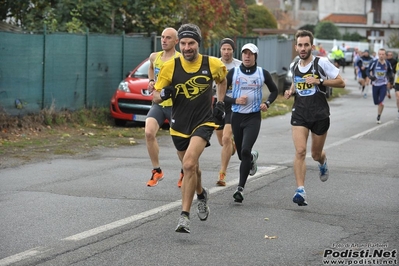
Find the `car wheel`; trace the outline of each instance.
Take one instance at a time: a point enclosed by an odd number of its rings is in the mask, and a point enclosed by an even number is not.
[[[127,121],[126,120],[116,119],[114,121],[116,126],[121,127],[125,126]]]

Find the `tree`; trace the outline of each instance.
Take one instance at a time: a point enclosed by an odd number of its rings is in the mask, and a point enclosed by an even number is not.
[[[192,23],[198,25],[201,30],[204,46],[207,47],[210,43],[210,38],[216,38],[225,37],[222,35],[226,34],[226,29],[229,29],[231,27],[230,6],[230,0],[205,0],[199,1],[183,0],[181,5],[183,6],[182,13],[184,15],[181,20],[182,23]]]
[[[145,0],[124,0],[125,4],[119,9],[124,17],[126,17],[122,29],[127,32],[142,33],[149,35],[153,32],[159,34],[167,27],[176,27],[179,25],[182,18],[182,11],[184,4],[177,0],[155,0],[151,1]]]
[[[389,37],[389,41],[388,39],[387,46],[390,48],[399,48],[399,34],[398,32],[394,32],[396,33],[392,33]]]
[[[42,30],[46,24],[49,31],[57,31],[84,32],[88,28],[93,32],[99,32],[112,33],[111,13],[113,13],[116,0],[94,0],[90,1],[74,0],[54,0],[50,1],[44,0],[30,0],[26,1],[13,1],[21,3],[21,6],[8,5],[8,16],[16,20],[16,24],[25,30],[34,32]]]
[[[268,9],[264,6],[255,5],[251,5],[249,6],[248,7],[248,21],[247,28],[248,36],[257,36],[257,34],[252,31],[253,29],[258,28],[268,28],[277,29],[277,22],[275,18]]]
[[[351,41],[359,42],[360,41],[366,41],[367,39],[366,37],[362,36],[357,32],[351,33],[346,32],[346,33],[342,35],[342,40]]]
[[[342,40],[349,41],[351,41],[351,34],[348,32],[344,33],[342,36]]]
[[[230,0],[230,12],[231,16],[229,20],[230,25],[231,27],[225,32],[225,36],[246,36],[247,32],[247,24],[248,20],[247,15],[248,15],[247,4],[245,0]]]
[[[25,13],[26,13],[30,6],[30,1],[28,0],[15,1],[9,0],[0,0],[0,15],[2,20],[6,20],[11,24],[17,26],[21,26],[23,23]]]
[[[200,1],[182,0],[88,0],[0,0],[0,11],[1,19],[18,26],[29,32],[35,32],[42,31],[45,24],[48,32],[83,32],[87,29],[91,32],[96,33],[119,34],[123,32],[130,33],[141,33],[148,36],[153,32],[160,34],[165,27],[173,27],[177,29],[182,23],[193,23],[198,25],[201,29],[204,41],[204,46],[208,45],[210,39],[219,39],[227,36],[231,37],[253,35],[252,29],[261,27],[265,28],[276,28],[276,20],[264,6],[257,6],[255,0],[204,0]]]
[[[328,40],[333,39],[341,39],[341,35],[339,31],[337,26],[333,23],[329,21],[322,21],[317,24],[315,28],[315,35],[314,33],[315,38],[320,39],[324,39]]]
[[[48,30],[52,32],[57,30],[59,27],[59,23],[58,21],[56,5],[57,5],[56,1],[48,1],[50,2],[42,1],[32,1],[32,5],[28,9],[22,16],[21,25],[20,25],[24,30],[31,31],[42,31],[45,24]]]
[[[299,28],[301,30],[307,30],[313,33],[314,35],[315,31],[315,25],[307,24]]]
[[[248,6],[257,4],[256,3],[256,0],[245,0],[245,4]]]
[[[52,0],[48,1],[42,0],[22,0],[18,1],[4,0],[0,0],[0,15],[2,20],[6,20],[10,24],[21,27],[22,29],[30,31],[38,25],[36,24],[40,23],[40,30],[42,30],[44,25],[42,24],[49,24],[54,23],[54,13],[52,12],[52,8],[57,2],[57,0]],[[44,14],[42,17],[37,15],[37,10]],[[33,23],[36,19],[37,23]]]

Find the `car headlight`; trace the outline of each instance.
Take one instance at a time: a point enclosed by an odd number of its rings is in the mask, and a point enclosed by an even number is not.
[[[124,81],[123,81],[119,84],[118,89],[119,90],[126,92],[129,92],[128,82]]]

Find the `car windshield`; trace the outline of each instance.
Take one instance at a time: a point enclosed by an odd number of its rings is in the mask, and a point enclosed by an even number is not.
[[[141,77],[148,78],[148,72],[150,61],[148,60],[142,64],[131,76],[132,77]]]

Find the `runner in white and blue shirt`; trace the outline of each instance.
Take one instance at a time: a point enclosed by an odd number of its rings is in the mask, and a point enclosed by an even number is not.
[[[248,176],[256,173],[257,168],[256,161],[258,156],[258,152],[252,150],[260,130],[261,120],[261,111],[265,112],[273,101],[277,98],[278,90],[269,72],[257,66],[256,60],[259,50],[254,44],[248,43],[243,46],[241,50],[242,56],[242,64],[230,70],[227,76],[227,87],[232,86],[232,97],[225,96],[224,102],[232,104],[232,109],[231,124],[238,156],[241,161],[239,172],[239,180],[238,187],[232,198],[237,202],[243,202],[243,192]],[[263,86],[265,83],[270,92],[267,101],[263,102]]]

